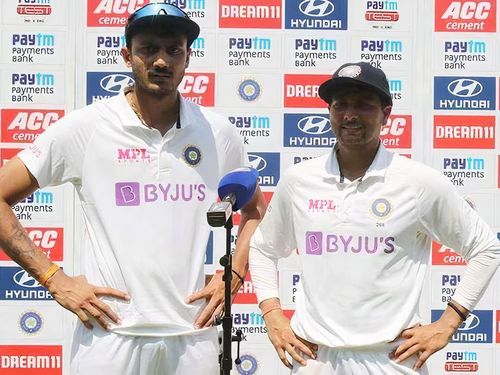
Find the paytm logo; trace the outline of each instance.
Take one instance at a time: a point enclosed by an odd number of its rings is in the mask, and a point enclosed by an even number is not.
[[[467,41],[444,41],[444,53],[461,53],[478,54],[482,54],[486,53],[486,43],[482,41],[476,40],[471,40]]]
[[[284,114],[284,147],[332,147],[335,142],[335,138],[331,130],[331,126],[328,116],[329,115],[296,113],[292,113],[288,114]]]
[[[396,40],[361,40],[361,51],[380,52],[403,52],[403,42]]]
[[[12,46],[38,46],[43,47],[50,46],[54,46],[55,42],[55,38],[54,34],[46,34],[39,33],[35,34],[12,34]]]
[[[495,94],[495,77],[434,77],[434,109],[483,110],[495,110],[496,95]]]
[[[485,158],[478,158],[468,157],[466,158],[443,158],[443,170],[449,169],[464,170],[485,170]]]
[[[492,330],[493,324],[493,312],[486,310],[474,310],[461,325],[453,336],[451,342],[454,343],[493,343],[493,334]],[[438,320],[442,314],[443,310],[431,310],[431,316],[432,322]]]
[[[55,82],[54,76],[53,74],[43,73],[38,72],[36,73],[31,73],[27,74],[23,73],[12,73],[12,85],[31,86],[54,86]]]
[[[87,72],[87,104],[88,104],[117,95],[123,88],[134,83],[131,73],[126,72],[122,73],[98,72]]]
[[[308,0],[298,1],[286,0],[285,7],[285,29],[324,29],[347,30],[347,22],[348,0]]]
[[[280,153],[274,153],[260,152],[258,153],[249,153],[248,156],[250,166],[256,169],[259,173],[258,181],[260,186],[276,186],[279,180],[280,176]]]
[[[201,202],[205,200],[206,194],[206,184],[165,183],[142,184],[135,182],[119,182],[115,184],[115,202],[117,206],[139,206],[143,204],[147,204],[157,202],[187,202],[196,201]]]

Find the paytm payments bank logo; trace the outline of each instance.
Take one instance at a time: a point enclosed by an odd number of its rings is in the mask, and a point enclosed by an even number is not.
[[[463,110],[495,110],[495,104],[496,100],[495,91],[495,77],[434,77],[434,109]]]
[[[450,148],[483,149],[494,149],[496,136],[495,129],[495,116],[456,116],[434,115],[434,148]]]
[[[260,186],[276,186],[279,180],[280,176],[280,153],[262,152],[254,152],[248,154],[249,163],[251,167],[255,168],[259,173],[258,181]]]
[[[43,72],[34,72],[30,73],[11,73],[11,102],[18,102],[31,103],[35,101],[33,96],[37,95],[38,98],[41,95],[52,96],[55,92],[55,78],[54,74]]]
[[[316,29],[339,30],[347,30],[347,24],[348,0],[285,0],[285,29]]]
[[[160,202],[189,202],[196,201],[201,202],[205,200],[206,196],[206,184],[168,183],[159,183],[143,184],[136,182],[117,182],[115,185],[115,202],[117,206],[138,206],[151,203]]]
[[[36,57],[44,55],[53,55],[55,52],[55,34],[39,33],[33,34],[19,33],[21,34],[14,33],[12,36],[11,62],[16,63],[34,63]]]
[[[435,1],[435,31],[450,32],[496,32],[496,0],[480,1],[466,1],[443,0],[439,1]]]
[[[485,171],[487,170],[484,158],[479,158],[468,156],[469,157],[455,158],[449,158],[447,157],[443,158],[443,174],[448,177],[455,186],[464,186],[465,182],[472,181],[478,182],[486,177]]]
[[[346,254],[350,253],[355,254],[374,254],[382,252],[389,254],[395,250],[394,237],[381,237],[361,236],[338,234],[331,234],[320,232],[308,231],[305,235],[305,254],[310,255],[335,254]]]
[[[404,48],[403,41],[397,40],[388,40],[362,39],[360,42],[360,59],[378,68],[382,68],[382,61],[402,61]]]
[[[493,334],[492,330],[493,326],[493,312],[488,310],[475,310],[469,314],[467,318],[458,329],[457,331],[453,336],[451,342],[454,343],[493,343]],[[441,316],[443,312],[442,310],[431,310],[431,318],[432,322],[437,321]]]
[[[135,84],[131,73],[127,72],[87,72],[87,104],[92,104],[92,103],[100,100],[109,98],[116,95],[127,86]]]
[[[485,63],[487,56],[487,45],[485,41],[470,39],[472,40],[444,40],[443,46],[444,70],[465,70],[469,64],[474,62]]]
[[[123,62],[121,55],[121,48],[126,46],[126,40],[124,35],[96,35],[95,38],[95,54],[93,57],[93,62],[97,65],[117,65]]]
[[[331,148],[335,142],[335,137],[332,131],[328,115],[318,114],[292,113],[286,113],[284,116],[284,147],[326,147]]]
[[[24,270],[19,267],[0,267],[0,300],[51,300],[53,299],[52,295]]]

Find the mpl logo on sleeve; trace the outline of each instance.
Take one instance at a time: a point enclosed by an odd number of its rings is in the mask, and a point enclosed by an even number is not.
[[[52,261],[63,261],[64,228],[58,228],[34,227],[30,227],[25,229],[29,237],[39,249],[43,251]],[[0,261],[7,261],[12,260],[2,251],[0,251]]]
[[[179,92],[188,100],[203,106],[212,107],[215,105],[215,73],[186,73],[178,88]]]
[[[7,375],[24,375],[29,373],[31,375],[62,375],[62,345],[0,345],[0,373]]]
[[[285,29],[315,29],[338,30],[347,30],[348,16],[347,18],[348,6],[348,0],[285,0]]]
[[[496,32],[496,0],[480,1],[469,1],[461,0],[459,1],[445,0],[435,1],[435,31],[450,32]]]
[[[327,104],[318,96],[318,90],[320,85],[332,77],[329,75],[319,75],[289,74],[285,74],[284,79],[284,89],[285,93],[284,98],[284,107],[289,108],[326,108]]]
[[[282,0],[254,0],[250,2],[247,0],[219,0],[219,28],[250,28],[281,29],[282,17]]]
[[[455,148],[478,149],[494,149],[496,136],[495,127],[495,116],[458,116],[434,115],[434,148]]]
[[[390,116],[386,124],[381,128],[380,137],[383,143],[386,148],[412,148],[412,115],[390,115]]]
[[[434,109],[461,110],[495,110],[495,105],[496,101],[495,94],[495,77],[451,77],[434,77]]]
[[[321,147],[332,148],[335,142],[335,137],[332,131],[328,115],[318,114],[294,113],[284,113],[284,134],[283,147]]]
[[[124,27],[126,24],[128,16],[138,8],[150,2],[145,0],[87,0],[87,27]]]
[[[91,104],[102,99],[106,99],[119,94],[127,86],[134,84],[134,80],[132,77],[132,73],[128,72],[87,72],[87,104]]]
[[[2,109],[0,114],[1,118],[1,142],[10,143],[31,143],[44,131],[51,125],[65,115],[63,110],[29,109]]]

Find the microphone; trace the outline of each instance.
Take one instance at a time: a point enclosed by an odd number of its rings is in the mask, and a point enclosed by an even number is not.
[[[231,216],[233,211],[237,211],[248,203],[254,195],[257,186],[258,172],[255,168],[243,167],[234,170],[225,175],[219,182],[218,190],[218,194],[221,201],[212,204],[207,212],[207,220],[209,225],[215,227],[224,226]]]

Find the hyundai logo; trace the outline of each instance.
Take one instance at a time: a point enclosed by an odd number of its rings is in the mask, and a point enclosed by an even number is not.
[[[248,157],[250,164],[251,167],[255,168],[259,172],[263,170],[267,167],[267,163],[265,159],[257,155],[249,154]]]
[[[327,133],[331,130],[330,121],[326,118],[321,116],[317,116],[313,115],[314,116],[308,116],[301,119],[297,124],[298,128],[303,132],[307,134],[314,135],[319,135]]]
[[[134,80],[127,75],[121,74],[110,74],[101,79],[100,84],[101,88],[109,92],[114,93],[118,93],[127,86],[134,84]]]
[[[459,97],[472,97],[477,95],[481,93],[484,87],[478,81],[470,79],[458,79],[451,82],[448,86],[448,91],[452,94]]]
[[[471,313],[470,313],[466,320],[465,320],[459,328],[458,330],[463,331],[468,331],[473,329],[477,327],[480,323],[480,322],[479,318],[475,315]]]
[[[19,270],[13,277],[14,282],[18,285],[22,287],[29,288],[33,288],[40,287],[40,284],[24,270]]]
[[[303,0],[299,5],[299,9],[304,15],[312,17],[324,17],[330,15],[334,10],[334,5],[328,0]]]

